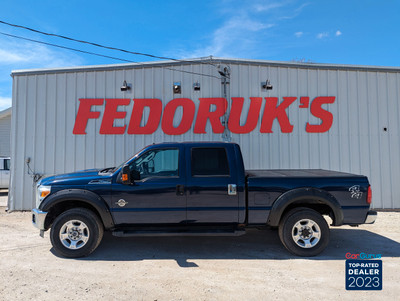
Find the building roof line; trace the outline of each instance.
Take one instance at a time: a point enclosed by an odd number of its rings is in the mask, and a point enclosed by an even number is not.
[[[2,111],[0,111],[0,119],[8,116],[11,115],[12,111],[12,107],[9,108]]]
[[[366,71],[389,72],[400,72],[400,67],[377,66],[357,65],[334,64],[314,63],[287,62],[279,61],[244,59],[229,58],[209,57],[203,58],[205,57],[178,61],[169,60],[163,61],[155,61],[136,63],[110,64],[102,65],[80,66],[43,69],[38,69],[16,70],[12,71],[11,76],[16,76],[33,74],[52,73],[86,72],[93,71],[100,71],[124,69],[149,68],[170,66],[195,65],[206,62],[211,62],[215,64],[235,64],[258,65],[262,65],[274,67],[281,67],[307,69],[343,70]]]

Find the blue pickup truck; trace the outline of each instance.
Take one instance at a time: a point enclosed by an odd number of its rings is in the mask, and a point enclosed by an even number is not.
[[[289,252],[299,256],[315,256],[325,249],[329,241],[329,227],[324,216],[329,216],[333,226],[373,223],[378,214],[370,209],[371,191],[367,177],[353,174],[322,170],[245,170],[239,145],[232,143],[209,142],[155,143],[145,148],[118,167],[99,170],[95,169],[43,178],[37,185],[37,208],[33,210],[33,223],[40,231],[42,238],[45,231],[51,228],[50,239],[56,253],[66,257],[80,257],[89,255],[101,242],[104,231],[110,231],[116,236],[215,235],[242,235],[250,227],[260,228],[267,226],[278,229],[280,239]]]

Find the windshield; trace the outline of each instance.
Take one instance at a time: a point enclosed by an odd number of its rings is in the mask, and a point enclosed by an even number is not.
[[[109,171],[109,172],[113,173],[117,171],[119,169],[125,164],[128,162],[129,162],[144,150],[146,147],[142,149],[134,155],[127,160],[123,161],[121,164]]]

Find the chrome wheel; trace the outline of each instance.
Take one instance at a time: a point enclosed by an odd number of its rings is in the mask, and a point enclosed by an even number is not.
[[[80,220],[70,220],[63,224],[64,225],[60,228],[59,235],[60,240],[65,247],[69,249],[79,249],[86,245],[86,244],[89,239],[90,233],[88,226]]]
[[[311,248],[315,246],[320,240],[321,236],[321,232],[320,228],[317,223],[310,219],[302,219],[295,224],[292,229],[292,237],[295,243],[299,246],[303,248]]]

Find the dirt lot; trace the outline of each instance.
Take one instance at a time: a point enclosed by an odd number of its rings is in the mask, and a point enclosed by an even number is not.
[[[101,245],[90,257],[82,259],[64,259],[53,255],[48,233],[43,240],[31,225],[29,212],[6,213],[4,207],[0,207],[0,300],[96,300],[101,298],[105,300],[309,300],[399,300],[400,290],[399,282],[400,270],[400,212],[380,212],[376,224],[353,228],[347,227],[333,228],[331,232],[331,242],[327,250],[320,256],[312,259],[297,258],[288,254],[281,244],[275,231],[251,231],[242,237],[206,237],[116,238],[110,235],[105,236]],[[383,291],[345,291],[345,256],[347,252],[356,253],[383,254]]]

